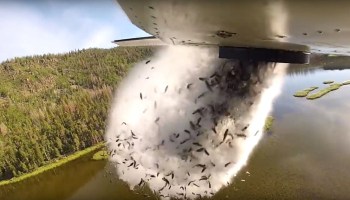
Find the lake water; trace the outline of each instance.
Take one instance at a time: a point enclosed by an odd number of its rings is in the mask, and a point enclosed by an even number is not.
[[[330,93],[320,99],[310,101],[303,98],[296,98],[292,95],[298,90],[313,86],[326,87],[322,82],[326,80],[333,80],[339,83],[350,79],[350,70],[343,66],[341,70],[326,70],[317,67],[307,68],[297,68],[293,70],[286,76],[282,93],[275,101],[273,115],[275,119],[273,130],[265,135],[253,152],[248,163],[236,177],[231,185],[219,191],[212,199],[350,199],[350,148],[350,85],[342,87],[338,90]],[[148,191],[131,191],[126,183],[117,180],[110,165],[105,161],[91,161],[87,156],[52,171],[43,174],[24,182],[0,188],[0,200],[40,199],[61,200],[102,199],[106,200],[113,199],[157,199]]]

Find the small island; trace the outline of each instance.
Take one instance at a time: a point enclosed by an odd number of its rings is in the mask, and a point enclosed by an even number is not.
[[[334,81],[324,81],[323,84],[330,84],[334,83]]]
[[[300,91],[298,91],[293,95],[296,97],[306,97],[310,92],[315,90],[319,88],[317,87],[311,87]]]
[[[334,83],[332,84],[330,84],[329,87],[323,89],[317,92],[306,97],[309,100],[311,100],[319,98],[323,96],[332,91],[339,89],[342,85],[343,84]]]
[[[334,83],[334,81],[324,81],[323,84],[329,84],[328,87],[322,89],[312,94],[308,94],[311,92],[319,88],[317,87],[312,87],[302,90],[296,92],[293,96],[296,97],[306,97],[306,99],[311,100],[317,99],[327,94],[332,91],[338,90],[341,87],[345,85],[349,85],[350,84],[350,80],[348,80],[341,83]]]
[[[265,121],[264,130],[266,132],[270,132],[271,130],[273,125],[274,119],[272,116],[268,116]]]
[[[341,84],[344,85],[349,85],[350,84],[350,80],[346,80],[348,81],[345,81]]]

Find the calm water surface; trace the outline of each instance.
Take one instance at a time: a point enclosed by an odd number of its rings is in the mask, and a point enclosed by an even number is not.
[[[234,183],[218,192],[212,199],[350,199],[350,94],[350,84],[319,99],[311,101],[301,98],[292,97],[295,91],[312,86],[326,87],[321,83],[326,80],[332,80],[339,82],[350,80],[350,70],[326,70],[314,68],[316,69],[299,70],[288,75],[285,80],[282,93],[275,101],[273,115],[276,119],[271,133],[267,133],[255,149],[247,165],[235,179]],[[100,199],[121,199],[125,200],[132,199],[155,199],[154,195],[149,197],[143,195],[152,193],[148,191],[130,191],[125,183],[117,180],[110,165],[104,161],[92,161],[85,157],[53,171],[41,175],[21,183],[6,187],[0,188],[0,200],[43,199],[61,200]]]

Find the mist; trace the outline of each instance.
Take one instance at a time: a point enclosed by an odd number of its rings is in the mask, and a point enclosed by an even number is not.
[[[162,198],[187,198],[208,197],[212,196],[222,188],[228,186],[239,172],[242,167],[246,165],[250,154],[263,136],[263,128],[265,120],[272,109],[273,100],[279,95],[287,64],[247,62],[241,62],[223,59],[219,59],[216,48],[173,46],[168,46],[157,53],[154,57],[137,64],[119,86],[116,92],[109,117],[108,125],[105,137],[110,154],[110,162],[114,163],[118,174],[118,178],[129,184],[131,189],[148,187]]]

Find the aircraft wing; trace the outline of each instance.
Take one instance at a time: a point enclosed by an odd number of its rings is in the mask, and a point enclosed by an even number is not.
[[[166,0],[149,0],[145,1],[133,0],[117,0],[133,24],[167,44],[184,45],[202,45],[217,46],[228,55],[239,52],[249,51],[246,55],[254,54],[256,49],[261,56],[266,56],[265,50],[273,50],[266,53],[272,56],[286,54],[286,57],[300,57],[299,62],[303,62],[303,57],[310,53],[317,53],[350,55],[350,12],[350,1],[341,0],[337,1],[321,0],[245,0]]]
[[[158,38],[153,36],[148,36],[150,37],[145,37],[133,38],[125,39],[115,40],[112,42],[120,46],[155,46],[168,45],[162,41]]]

